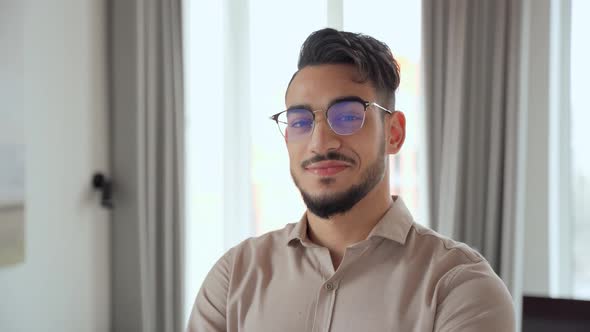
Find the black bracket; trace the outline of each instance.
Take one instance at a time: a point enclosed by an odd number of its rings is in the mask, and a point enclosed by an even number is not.
[[[104,208],[109,209],[113,209],[112,192],[112,181],[104,176],[102,173],[94,173],[92,180],[92,185],[94,189],[101,192],[101,204]]]

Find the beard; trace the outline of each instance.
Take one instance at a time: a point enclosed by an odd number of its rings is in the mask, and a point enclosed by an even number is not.
[[[384,178],[386,164],[385,161],[385,142],[384,142],[376,159],[364,172],[362,175],[360,183],[356,184],[344,191],[335,193],[320,195],[313,195],[303,190],[291,170],[291,175],[295,184],[301,193],[303,200],[309,211],[321,218],[328,219],[334,215],[343,214],[350,210],[372,190]],[[314,157],[315,161],[326,160],[348,160],[348,158],[335,153],[328,153],[327,157]],[[335,180],[330,178],[326,178],[319,181],[327,185]]]

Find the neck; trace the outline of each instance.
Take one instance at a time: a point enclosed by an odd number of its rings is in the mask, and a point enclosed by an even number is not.
[[[313,242],[329,249],[332,255],[336,268],[347,247],[358,242],[365,240],[374,227],[390,207],[392,202],[386,181],[382,181],[349,211],[345,214],[332,216],[330,219],[323,219],[307,211],[309,239]]]

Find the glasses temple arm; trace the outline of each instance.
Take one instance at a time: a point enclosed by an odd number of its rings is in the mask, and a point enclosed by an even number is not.
[[[373,105],[384,111],[385,111],[390,114],[393,114],[393,111],[387,109],[383,107],[378,104],[373,102],[373,103],[370,104]]]

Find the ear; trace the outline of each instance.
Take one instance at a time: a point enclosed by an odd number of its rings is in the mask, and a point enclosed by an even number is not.
[[[395,111],[389,118],[386,129],[388,132],[386,146],[387,144],[387,154],[397,154],[400,150],[405,140],[406,134],[406,119],[404,114],[400,111]]]

